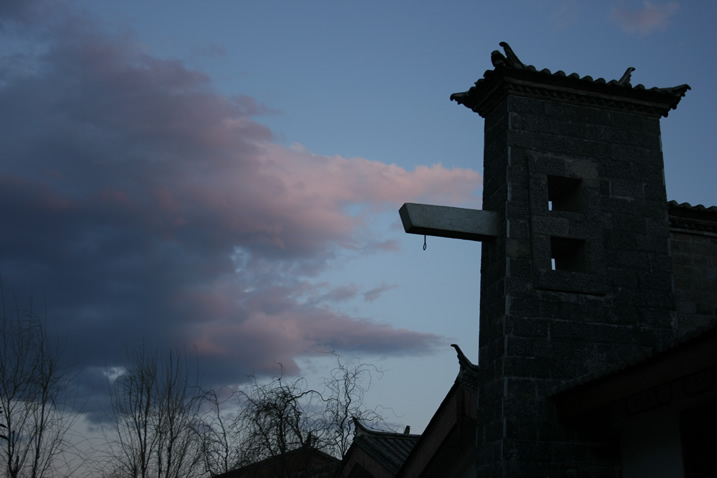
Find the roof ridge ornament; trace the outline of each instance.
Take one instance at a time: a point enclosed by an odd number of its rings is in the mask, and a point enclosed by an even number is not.
[[[465,355],[461,349],[457,344],[450,344],[456,351],[460,368],[463,369],[471,369],[478,367],[470,361]]]
[[[635,67],[628,67],[624,74],[622,76],[618,81],[617,84],[621,86],[633,87],[632,86],[630,82],[632,72],[635,71]]]
[[[505,56],[495,49],[491,54],[491,61],[493,66],[497,68],[501,66],[517,69],[525,69],[526,65],[519,59],[507,42],[500,42],[499,45],[505,50]]]
[[[633,87],[631,83],[631,77],[634,67],[628,67],[619,80],[594,79],[590,76],[582,77],[576,73],[566,75],[562,70],[552,73],[548,68],[539,70],[534,66],[522,62],[507,42],[499,42],[505,53],[496,50],[491,53],[491,61],[494,68],[485,72],[468,91],[453,93],[449,98],[485,117],[508,95],[530,97],[551,101],[611,110],[654,117],[668,116],[669,111],[676,108],[681,99],[690,88],[687,84],[665,88],[647,88],[641,84]]]
[[[479,379],[479,366],[472,363],[465,355],[457,344],[450,344],[456,351],[459,364],[459,371],[457,376],[455,382],[468,389],[473,390],[477,390]]]

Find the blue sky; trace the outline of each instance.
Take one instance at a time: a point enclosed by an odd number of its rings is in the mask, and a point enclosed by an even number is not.
[[[666,87],[687,83],[693,88],[662,124],[668,198],[693,204],[715,205],[714,84],[717,3],[625,1],[383,2],[89,1],[9,1],[0,6],[0,221],[0,273],[5,287],[22,296],[44,297],[51,322],[66,334],[81,389],[92,392],[107,366],[121,365],[125,347],[144,340],[161,346],[186,345],[196,348],[207,385],[241,385],[248,373],[271,374],[279,361],[291,372],[317,378],[326,372],[328,350],[377,364],[386,371],[368,395],[369,404],[390,407],[389,420],[420,432],[456,377],[457,361],[449,343],[458,343],[470,359],[477,360],[480,244],[431,237],[423,252],[423,238],[403,234],[396,211],[403,201],[480,207],[483,119],[448,99],[451,93],[467,90],[490,66],[490,52],[506,40],[525,64],[615,80],[633,65],[632,84]]]

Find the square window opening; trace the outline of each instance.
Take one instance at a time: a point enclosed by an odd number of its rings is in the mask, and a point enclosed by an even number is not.
[[[550,241],[551,251],[551,266],[552,270],[559,270],[571,272],[587,272],[587,263],[585,255],[585,241],[580,239],[563,238],[555,237],[551,237]]]
[[[578,178],[571,178],[556,176],[548,176],[547,180],[548,188],[548,209],[551,211],[583,212],[582,189],[582,180]]]

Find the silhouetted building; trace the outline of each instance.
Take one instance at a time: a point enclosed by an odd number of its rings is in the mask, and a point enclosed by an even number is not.
[[[411,435],[408,426],[404,433],[396,433],[372,430],[362,425],[358,420],[354,419],[354,440],[349,450],[343,460],[339,472],[335,475],[340,478],[390,478],[396,475],[401,466],[414,448],[422,435]]]
[[[506,53],[492,52],[493,66],[467,91],[450,97],[485,118],[483,212],[408,203],[400,211],[407,232],[482,241],[479,368],[475,373],[475,414],[450,404],[454,418],[446,418],[446,404],[455,402],[455,384],[418,443],[395,476],[576,477],[717,476],[717,294],[717,209],[667,202],[659,120],[679,103],[689,87],[651,88],[631,84],[632,67],[618,80],[607,81],[535,68],[522,63],[507,44],[501,43]],[[466,449],[471,451],[474,466],[455,467]],[[464,423],[474,423],[474,434],[462,428]]]
[[[423,476],[459,477],[476,475],[475,448],[475,434],[477,421],[478,367],[470,362],[456,345],[454,345],[458,353],[459,371],[456,380],[429,423],[414,449],[395,476],[405,478]]]
[[[336,458],[308,445],[301,447],[222,474],[216,478],[329,478],[333,477],[341,462]]]
[[[649,88],[631,85],[632,67],[618,80],[608,81],[538,69],[522,63],[506,43],[500,43],[506,53],[492,52],[493,67],[467,91],[450,97],[485,118],[483,211],[406,203],[400,211],[406,232],[482,241],[479,369],[459,352],[459,375],[422,435],[376,432],[357,424],[354,443],[336,473],[340,478],[443,477],[631,477],[662,476],[691,478],[717,475],[717,208],[667,202],[659,120],[677,106],[689,87]]]

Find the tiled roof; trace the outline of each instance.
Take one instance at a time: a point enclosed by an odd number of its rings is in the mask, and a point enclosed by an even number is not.
[[[283,466],[292,471],[292,476],[301,477],[331,477],[340,464],[340,460],[314,447],[306,445],[276,456],[271,457],[216,476],[216,478],[233,478],[266,477],[274,475],[277,468],[279,469]]]
[[[356,427],[356,435],[353,446],[359,447],[391,473],[395,474],[404,462],[422,435],[406,434],[371,430],[360,424],[358,420],[354,420]]]
[[[450,344],[455,348],[459,364],[459,370],[453,385],[432,417],[411,454],[406,458],[402,467],[399,471],[398,476],[410,476],[415,470],[416,462],[426,458],[426,453],[434,457],[443,445],[436,445],[437,439],[449,446],[449,442],[445,441],[450,429],[459,434],[462,426],[475,420],[475,416],[470,413],[465,414],[472,403],[473,412],[477,412],[477,404],[469,400],[464,401],[468,395],[477,396],[479,381],[479,366],[474,364],[467,358],[458,345]],[[473,448],[466,447],[465,451]]]
[[[688,203],[678,203],[675,201],[668,201],[668,214],[670,227],[674,229],[685,229],[695,231],[700,231],[713,233],[717,233],[717,206],[706,207],[702,205],[693,206]]]
[[[631,75],[635,68],[629,67],[620,79],[607,81],[602,78],[594,79],[589,76],[581,76],[576,73],[568,75],[562,71],[552,72],[547,69],[539,70],[531,65],[526,65],[521,62],[507,43],[501,42],[505,55],[496,50],[490,56],[495,69],[486,71],[470,90],[466,92],[452,94],[450,98],[484,116],[490,112],[507,94],[545,98],[555,101],[599,107],[630,112],[638,112],[653,116],[667,116],[670,109],[674,109],[690,87],[686,84],[669,88],[647,88],[640,84],[634,87],[630,83]]]
[[[677,209],[687,211],[700,213],[704,213],[717,214],[717,206],[706,207],[700,204],[693,206],[687,202],[679,203],[673,200],[668,202],[668,207],[672,209]]]

